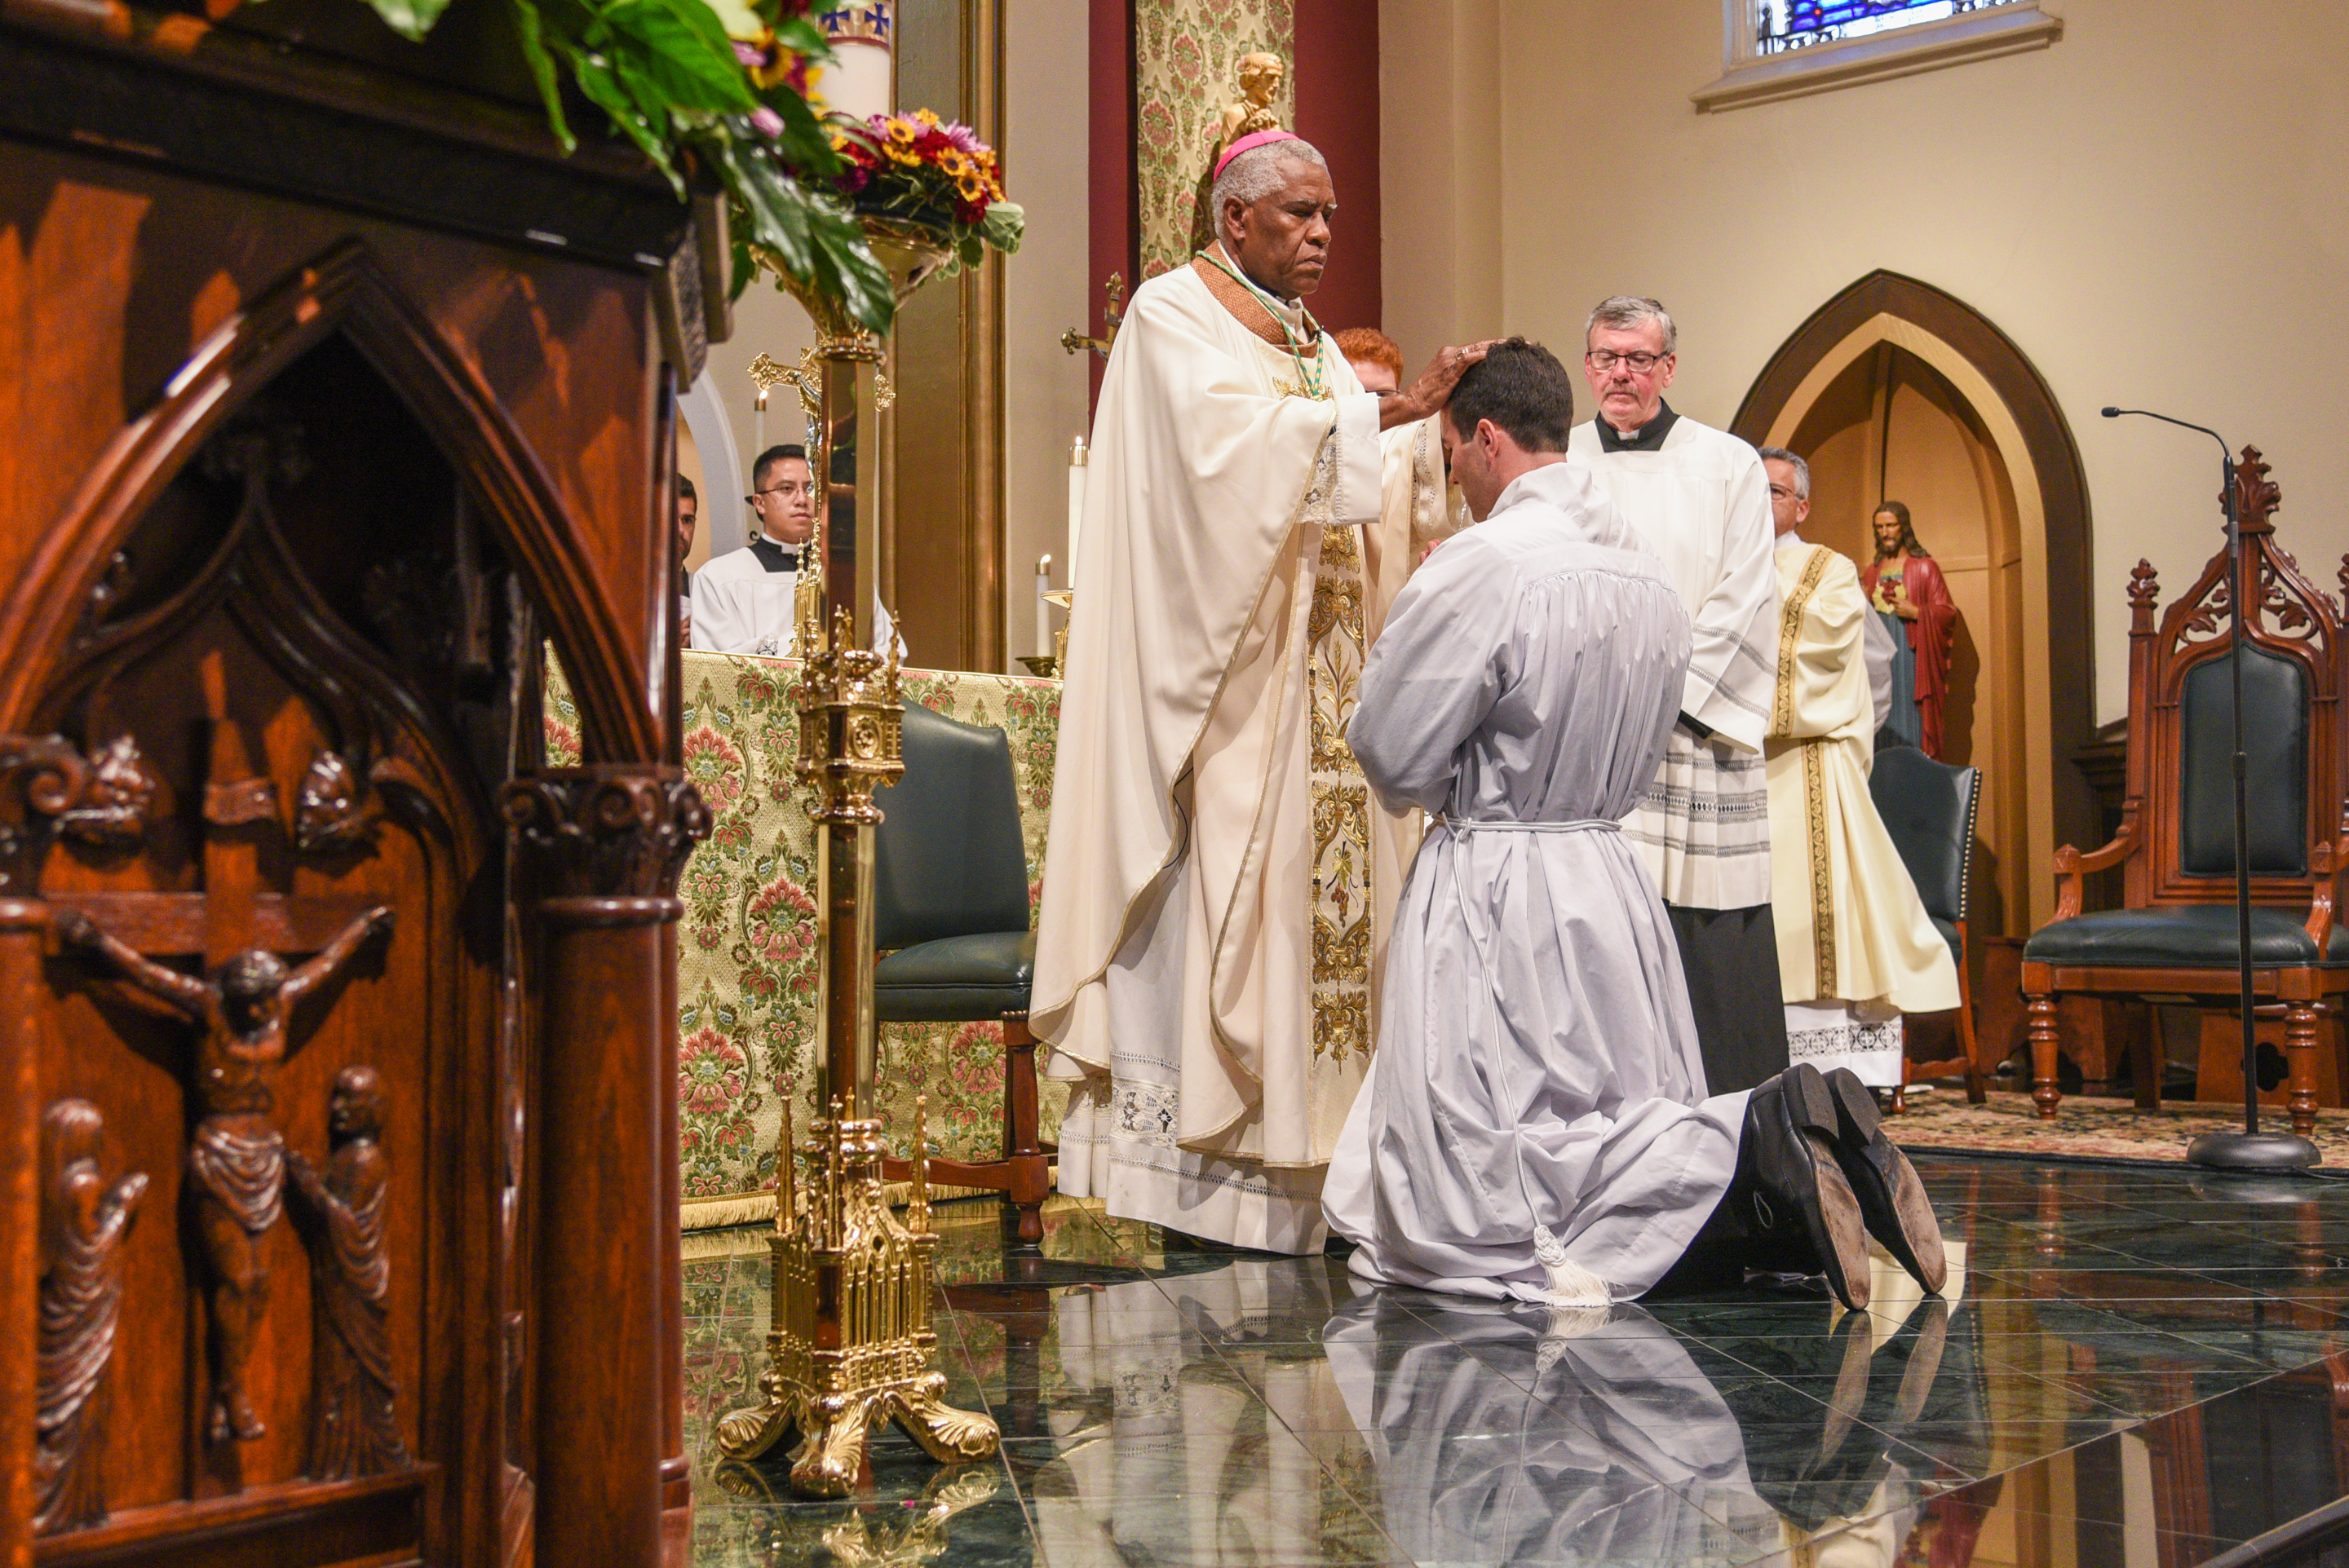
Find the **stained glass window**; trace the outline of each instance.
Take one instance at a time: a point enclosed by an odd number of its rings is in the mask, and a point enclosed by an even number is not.
[[[1760,55],[1778,54],[1943,19],[1958,15],[1992,8],[2012,0],[1756,0],[1756,46]]]

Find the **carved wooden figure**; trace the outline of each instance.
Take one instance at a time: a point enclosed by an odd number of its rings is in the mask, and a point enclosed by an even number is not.
[[[98,1149],[104,1123],[95,1105],[70,1098],[52,1104],[43,1114],[42,1225],[37,1361],[38,1399],[35,1532],[45,1535],[101,1522],[108,1512],[102,1479],[108,1382],[121,1305],[121,1244],[150,1182],[145,1173],[130,1172],[109,1184],[101,1172]]]
[[[186,1015],[200,1029],[190,1089],[200,1117],[186,1154],[196,1221],[212,1274],[207,1336],[212,1382],[207,1432],[212,1442],[257,1440],[267,1431],[248,1395],[243,1376],[257,1323],[267,1305],[269,1279],[260,1241],[281,1217],[285,1156],[282,1136],[273,1121],[274,1078],[287,1052],[286,1019],[294,1006],[346,965],[366,942],[392,924],[392,911],[379,906],[352,922],[317,955],[290,973],[282,957],[250,948],[233,955],[212,980],[199,980],[148,957],[109,934],[79,910],[61,910],[56,919],[61,937],[102,957],[135,986]]]
[[[316,1480],[341,1480],[385,1473],[409,1465],[397,1412],[397,1387],[387,1325],[390,1269],[384,1238],[388,1176],[380,1143],[384,1109],[379,1075],[365,1065],[342,1068],[332,1089],[329,1115],[332,1150],[323,1175],[296,1150],[286,1153],[287,1171],[308,1218],[316,1329],[312,1348],[314,1394],[309,1474]]]
[[[365,845],[374,827],[366,807],[366,784],[339,752],[322,749],[316,756],[298,791],[295,821],[295,842],[305,853],[328,853],[358,850]]]
[[[505,0],[453,0],[437,43],[419,49],[339,0],[197,8],[137,0],[12,0],[0,15],[0,221],[38,239],[0,272],[0,322],[73,324],[73,331],[0,333],[0,409],[18,438],[0,505],[0,1568],[46,1562],[350,1568],[389,1563],[653,1568],[690,1540],[677,1234],[673,860],[620,885],[516,852],[503,792],[542,779],[543,650],[556,651],[574,693],[579,752],[610,776],[660,783],[686,816],[676,645],[673,398],[727,331],[723,201],[679,196],[638,152],[597,136],[565,152],[518,57],[470,45],[508,36]],[[35,1543],[36,1304],[42,1284],[42,1108],[72,1098],[106,1108],[107,1176],[147,1171],[164,1206],[124,1234],[102,1524]],[[306,960],[380,905],[399,925],[277,1029],[255,1029],[223,982],[243,954]],[[368,1397],[393,1387],[404,1466],[357,1475],[316,1440],[316,1377],[331,1371],[379,1460]],[[56,934],[68,912],[114,937],[176,998],[167,1006],[109,982]],[[375,1070],[382,1136],[323,1138],[316,1126],[343,1068]],[[373,1222],[383,1291],[342,1270],[323,1195]],[[214,1397],[241,1357],[247,1421]],[[253,1233],[292,1179],[291,1222]],[[306,1196],[284,1142],[309,1154],[319,1181]],[[592,837],[660,839],[639,823],[604,822]]]

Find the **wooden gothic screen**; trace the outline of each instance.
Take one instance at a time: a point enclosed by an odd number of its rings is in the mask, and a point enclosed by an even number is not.
[[[705,322],[679,332],[678,278],[698,282],[688,209],[624,160],[560,160],[525,109],[176,16],[34,1],[0,20],[0,333],[9,436],[0,467],[0,1563],[654,1563],[685,1543],[674,1135],[673,881],[704,815],[675,763],[669,387]],[[550,640],[579,695],[587,767],[543,767],[537,688]]]

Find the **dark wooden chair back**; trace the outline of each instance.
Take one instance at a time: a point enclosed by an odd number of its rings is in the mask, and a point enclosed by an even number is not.
[[[2229,655],[2238,607],[2230,602],[2229,551],[2223,546],[2156,625],[2158,588],[2154,568],[2141,560],[2132,573],[2128,742],[2121,825],[2112,841],[2094,850],[2059,849],[2055,918],[2033,935],[2023,950],[2023,982],[2032,1022],[2033,1096],[2044,1118],[2055,1114],[2059,993],[2145,998],[2187,995],[2225,1006],[2236,994],[2233,688]],[[2233,500],[2240,521],[2236,567],[2244,586],[2242,686],[2253,987],[2257,1004],[2282,1006],[2294,1130],[2313,1130],[2316,1106],[2314,1059],[2319,1013],[2349,990],[2349,945],[2333,919],[2349,807],[2349,734],[2342,702],[2348,650],[2339,605],[2311,583],[2274,535],[2280,493],[2257,449],[2246,447],[2236,469]],[[2083,914],[2086,876],[2118,866],[2123,870],[2124,909]],[[2160,1069],[2147,1034],[2132,1048],[2139,1105],[2158,1104]]]
[[[1957,1022],[1958,1058],[1920,1061],[1907,1053],[1908,1034],[1905,1026],[1902,1082],[1895,1095],[1896,1109],[1904,1109],[1907,1084],[1962,1072],[1971,1103],[1984,1101],[1985,1076],[1973,1020],[1967,917],[1970,900],[1971,859],[1980,795],[1980,769],[1941,763],[1911,745],[1883,748],[1874,757],[1870,775],[1870,797],[1938,934],[1948,944],[1960,976],[1961,1004]]]
[[[908,700],[903,728],[905,772],[895,784],[875,791],[874,802],[885,817],[875,835],[874,944],[884,952],[950,937],[1028,930],[1030,923],[1026,859],[1011,755],[1003,729],[964,724]]]
[[[2242,581],[2250,587],[2243,679],[2252,900],[2259,906],[2309,913],[2321,898],[2329,912],[2333,860],[2344,837],[2344,794],[2349,784],[2349,733],[2342,711],[2344,653],[2341,613],[2331,596],[2313,586],[2275,536],[2272,516],[2282,498],[2256,449],[2246,449],[2237,472]],[[2124,870],[2124,903],[2131,910],[2232,903],[2234,895],[2230,684],[2227,661],[2231,618],[2223,545],[2183,596],[2154,623],[2159,586],[2151,565],[2141,561],[2132,575],[2127,793],[2119,838],[2136,841]]]

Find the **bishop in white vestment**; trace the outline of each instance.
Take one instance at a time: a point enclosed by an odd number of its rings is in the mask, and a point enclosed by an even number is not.
[[[1950,947],[1936,930],[1877,810],[1868,786],[1876,717],[1863,635],[1872,615],[1854,562],[1836,552],[1804,542],[1799,530],[1808,512],[1808,466],[1794,453],[1775,448],[1763,451],[1778,534],[1775,559],[1782,600],[1780,651],[1766,751],[1776,891],[1775,918],[1791,1056],[1826,1070],[1845,1066],[1870,1087],[1899,1088],[1902,1082],[1902,1013],[1945,1011],[1961,1005],[1958,977]]]
[[[1376,808],[1342,738],[1363,659],[1412,562],[1411,528],[1440,520],[1444,484],[1426,424],[1475,351],[1449,350],[1406,392],[1382,400],[1365,392],[1299,299],[1318,284],[1335,201],[1320,155],[1283,131],[1237,140],[1216,181],[1222,239],[1196,260],[1137,289],[1111,356],[1097,413],[1070,634],[1030,1016],[1052,1075],[1071,1084],[1061,1136],[1060,1190],[1105,1198],[1109,1212],[1227,1244],[1301,1253],[1322,1246],[1322,1171],[1371,1057],[1376,966],[1410,830]],[[1412,478],[1383,504],[1382,463],[1390,443],[1406,448]]]
[[[1693,644],[1675,723],[1659,769],[1626,825],[1671,913],[1685,969],[1710,1089],[1716,1092],[1754,1087],[1787,1066],[1772,913],[1772,846],[1763,748],[1777,656],[1777,596],[1766,482],[1752,446],[1674,412],[1661,398],[1675,368],[1675,330],[1661,304],[1626,296],[1602,302],[1587,329],[1585,373],[1598,403],[1598,418],[1576,429],[1569,446],[1656,553],[1690,616]]]

